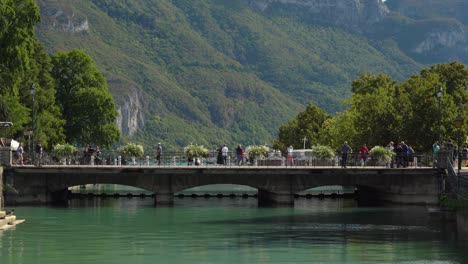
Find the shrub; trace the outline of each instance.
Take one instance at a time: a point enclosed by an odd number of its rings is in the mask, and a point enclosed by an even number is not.
[[[204,158],[208,157],[209,153],[209,150],[203,146],[189,144],[188,146],[184,147],[184,152],[188,159],[189,158],[195,158],[200,157]]]
[[[394,152],[384,147],[380,146],[374,146],[370,151],[370,153],[371,157],[375,159],[378,163],[378,164],[383,165],[387,164],[391,162],[392,158],[395,154]]]
[[[318,146],[313,146],[311,151],[314,158],[320,160],[332,161],[335,156],[335,153],[331,147],[322,145],[316,145]]]
[[[138,158],[143,156],[144,155],[144,151],[143,146],[135,143],[128,143],[128,144],[119,148],[119,150],[122,154],[123,156],[128,157],[134,157]]]
[[[59,157],[69,157],[73,155],[78,152],[78,150],[75,146],[68,144],[58,144],[54,146],[54,150],[55,154]]]
[[[249,156],[251,158],[263,158],[267,156],[270,150],[269,147],[265,146],[258,146],[252,145],[247,147],[246,152]]]

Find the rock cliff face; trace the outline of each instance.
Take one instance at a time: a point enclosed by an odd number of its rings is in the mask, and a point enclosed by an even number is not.
[[[263,12],[267,11],[269,8],[280,7],[288,8],[289,7],[297,8],[309,15],[309,19],[324,22],[354,30],[361,31],[363,26],[374,24],[384,19],[390,11],[382,0],[246,0],[249,5]]]
[[[426,33],[425,38],[423,39],[414,47],[413,52],[420,54],[428,53],[435,49],[439,49],[442,47],[449,48],[453,48],[467,42],[468,38],[468,34],[467,33],[462,25],[455,25],[447,27],[436,29],[430,31]]]
[[[122,103],[117,106],[118,115],[117,120],[117,125],[123,135],[129,136],[133,136],[138,130],[140,128],[144,126],[145,115],[142,111],[143,107],[142,106],[141,95],[135,88],[132,94],[125,97]]]
[[[89,32],[90,28],[89,23],[87,17],[83,17],[75,14],[74,12],[70,12],[60,9],[50,8],[52,9],[47,9],[42,12],[43,24],[48,26],[48,28],[53,29],[57,31],[77,33],[82,32]]]

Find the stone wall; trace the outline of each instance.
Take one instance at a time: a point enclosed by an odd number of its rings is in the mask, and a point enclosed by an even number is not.
[[[466,210],[462,210],[464,211],[458,211],[457,214],[457,228],[460,238],[465,240],[468,239],[468,211]]]
[[[10,148],[11,147],[0,147],[0,165],[2,165],[11,166],[12,162],[12,152]]]

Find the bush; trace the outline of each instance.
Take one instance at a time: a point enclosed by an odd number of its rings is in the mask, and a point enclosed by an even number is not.
[[[370,154],[372,158],[374,158],[377,162],[378,164],[383,165],[390,163],[392,161],[392,157],[396,154],[394,152],[384,147],[380,146],[375,146],[370,150]]]
[[[119,149],[123,156],[128,158],[130,157],[134,157],[138,158],[143,156],[144,155],[144,151],[143,146],[135,143],[128,143],[128,144],[120,148]]]
[[[184,148],[184,152],[188,159],[189,158],[197,158],[201,157],[204,158],[208,157],[209,153],[209,150],[203,146],[196,145],[192,145],[192,144],[185,147]]]
[[[247,147],[246,152],[249,156],[251,158],[255,158],[253,159],[259,158],[263,158],[267,156],[270,150],[267,146],[258,146],[252,145]]]
[[[335,153],[331,147],[322,145],[312,146],[312,155],[315,159],[322,160],[331,161],[335,157]]]
[[[54,146],[54,150],[55,154],[59,157],[69,157],[73,155],[78,152],[78,150],[75,146],[68,144],[58,144]]]

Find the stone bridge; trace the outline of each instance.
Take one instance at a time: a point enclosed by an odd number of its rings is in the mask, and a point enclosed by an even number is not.
[[[194,187],[215,184],[234,184],[248,186],[258,189],[258,197],[259,205],[267,204],[294,205],[294,194],[315,187],[333,185],[356,186],[359,190],[360,198],[376,201],[377,200],[403,204],[438,204],[443,172],[439,169],[425,168],[407,168],[401,169],[379,168],[352,168],[348,169],[319,167],[249,167],[245,166],[233,167],[205,167],[201,166],[185,167],[130,167],[104,166],[100,167],[72,166],[58,166],[32,167],[4,167],[4,183],[16,189],[17,193],[6,192],[4,201],[7,205],[32,204],[43,204],[67,201],[68,187],[87,184],[117,184],[141,188],[155,193],[155,205],[169,205],[173,203],[175,193]]]

